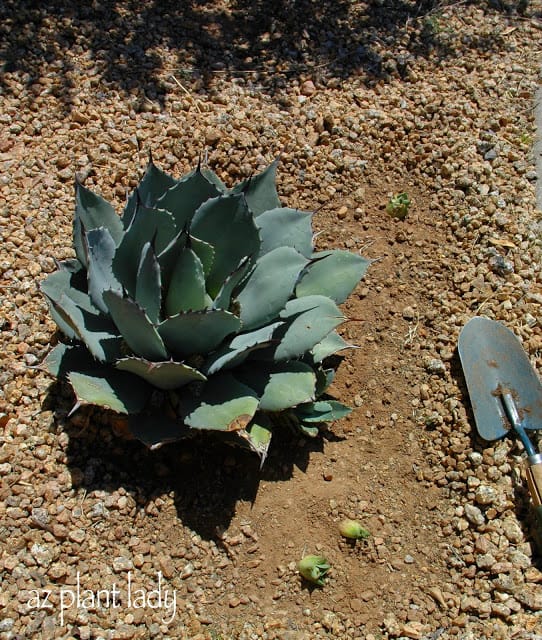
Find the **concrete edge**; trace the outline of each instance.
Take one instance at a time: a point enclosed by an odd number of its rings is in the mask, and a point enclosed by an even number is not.
[[[536,130],[535,139],[533,147],[533,151],[535,166],[537,177],[535,189],[537,208],[542,211],[542,86],[539,87],[534,96],[534,114]]]

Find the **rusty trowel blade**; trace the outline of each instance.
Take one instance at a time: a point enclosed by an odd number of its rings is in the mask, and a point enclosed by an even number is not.
[[[458,349],[466,381],[478,431],[485,440],[495,440],[504,437],[511,428],[502,403],[501,394],[507,391],[512,395],[524,429],[542,429],[542,384],[520,342],[514,333],[498,322],[482,317],[474,317],[465,325],[459,336]]]

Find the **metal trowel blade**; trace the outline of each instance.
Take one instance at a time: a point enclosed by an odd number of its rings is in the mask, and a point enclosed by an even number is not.
[[[512,396],[524,429],[542,429],[542,384],[519,340],[514,333],[498,322],[482,317],[474,317],[465,325],[459,336],[458,349],[479,434],[487,441],[499,439],[507,435],[511,428],[502,400],[502,393],[508,392]]]

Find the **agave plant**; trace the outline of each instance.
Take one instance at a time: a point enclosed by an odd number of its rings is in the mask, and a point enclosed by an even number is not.
[[[335,330],[346,319],[337,305],[345,300],[366,271],[370,260],[343,250],[314,252],[311,213],[281,207],[275,185],[276,165],[228,190],[215,173],[201,166],[178,180],[158,169],[151,160],[143,179],[128,199],[121,217],[106,200],[77,182],[73,238],[76,259],[66,260],[40,284],[53,318],[68,341],[55,346],[45,361],[52,375],[68,378],[76,397],[75,409],[84,404],[98,405],[129,416],[128,425],[134,436],[153,448],[200,430],[212,430],[233,436],[265,458],[276,419],[281,418],[308,435],[317,435],[320,424],[343,417],[351,410],[337,401],[321,399],[335,372],[324,367],[325,358],[350,346]]]

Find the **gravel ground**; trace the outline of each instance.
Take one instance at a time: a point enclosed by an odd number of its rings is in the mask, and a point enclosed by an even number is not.
[[[176,3],[97,1],[80,8],[60,0],[42,3],[6,1],[0,7],[0,158],[1,252],[0,261],[1,350],[0,547],[0,638],[210,639],[409,638],[430,640],[542,639],[542,572],[533,544],[521,445],[511,439],[490,446],[477,440],[455,348],[460,328],[477,313],[501,320],[518,334],[538,371],[542,367],[540,217],[535,205],[533,100],[539,82],[542,5],[534,1],[520,14],[511,3],[349,2],[324,3],[276,2],[276,13],[245,2],[208,2],[179,9]],[[347,325],[344,334],[362,347],[345,358],[336,388],[340,397],[358,407],[353,417],[333,427],[324,444],[291,442],[273,447],[261,477],[252,458],[204,442],[170,447],[153,455],[119,436],[115,419],[88,410],[66,419],[72,398],[38,367],[57,337],[36,284],[62,259],[70,257],[74,174],[121,209],[127,188],[135,187],[151,150],[157,165],[177,176],[192,168],[200,156],[229,184],[251,174],[280,154],[279,193],[287,205],[315,210],[320,245],[357,249],[378,260],[345,309],[365,321]],[[301,584],[294,565],[304,546],[329,554],[334,568],[325,589],[310,591]],[[375,535],[360,549],[336,541],[335,522],[345,515],[366,519]],[[384,211],[389,195],[406,190],[415,202],[406,221],[392,220]]]

